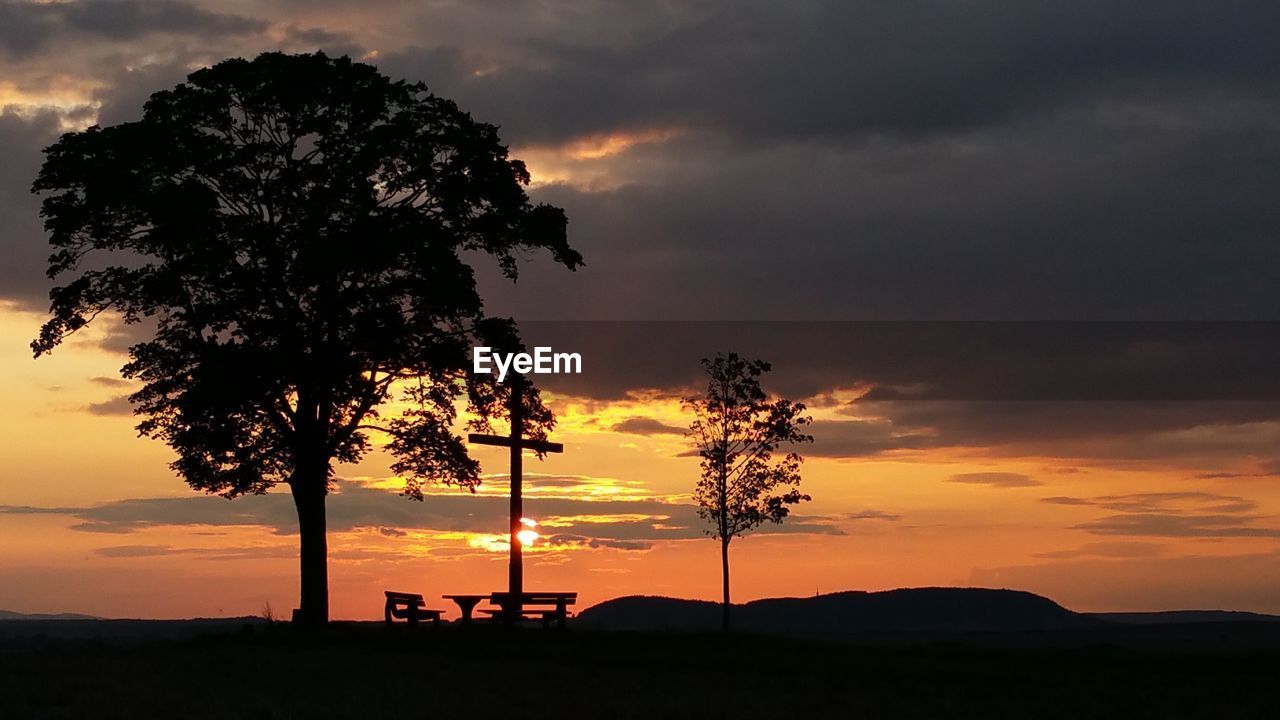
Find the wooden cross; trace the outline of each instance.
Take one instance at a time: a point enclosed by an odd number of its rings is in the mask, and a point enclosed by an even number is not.
[[[509,436],[499,436],[479,434],[469,434],[469,442],[480,444],[510,447],[510,523],[509,596],[515,605],[512,611],[518,617],[523,591],[523,574],[522,547],[517,534],[523,529],[522,488],[522,451],[528,449],[543,453],[563,453],[563,444],[524,438],[523,410],[522,406],[523,386],[521,377],[517,375],[511,379],[511,389],[509,405],[510,431]]]

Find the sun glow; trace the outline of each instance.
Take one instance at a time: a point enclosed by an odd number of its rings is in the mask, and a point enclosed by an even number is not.
[[[654,129],[635,132],[625,132],[595,135],[581,138],[563,148],[563,152],[572,160],[592,160],[617,155],[627,151],[635,145],[661,143],[673,138],[678,133],[671,129]]]
[[[581,137],[560,145],[538,145],[519,148],[516,155],[524,160],[531,174],[533,186],[560,183],[591,190],[605,190],[615,188],[623,182],[616,161],[638,147],[665,143],[680,134],[676,129],[645,129],[645,130],[604,133]]]
[[[532,545],[537,541],[540,536],[535,529],[538,523],[532,519],[526,518],[521,518],[520,522],[525,528],[517,532],[517,539],[522,546],[527,547]]]

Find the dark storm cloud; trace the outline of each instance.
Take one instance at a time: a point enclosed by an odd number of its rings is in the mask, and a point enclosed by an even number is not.
[[[0,247],[0,297],[17,300],[43,307],[49,285],[44,275],[45,260],[50,252],[45,243],[39,211],[40,201],[30,193],[30,187],[41,162],[41,149],[58,137],[61,116],[55,112],[47,110],[29,116],[0,112],[0,201]]]
[[[537,197],[565,206],[588,266],[574,277],[534,263],[515,289],[493,282],[490,292],[519,317],[742,319],[1275,319],[1273,269],[1280,264],[1276,238],[1280,212],[1268,189],[1280,184],[1280,134],[1272,123],[1277,107],[1259,107],[1253,117],[1185,120],[1178,105],[1115,121],[1089,114],[1044,119],[1039,125],[984,129],[971,135],[919,144],[874,143],[849,151],[813,144],[728,149],[716,138],[693,138],[666,151],[686,159],[665,161],[650,173],[618,171],[638,184],[603,193],[551,187]],[[1171,115],[1167,128],[1153,117]]]
[[[641,318],[668,317],[1208,318],[1275,317],[1276,231],[1280,216],[1269,190],[1280,182],[1275,47],[1262,27],[1241,20],[1273,18],[1276,8],[1253,2],[1229,18],[1213,3],[1184,3],[1157,11],[1063,2],[1043,3],[842,4],[813,10],[740,8],[646,43],[565,48],[563,63],[545,46],[541,60],[477,76],[431,62],[441,89],[503,124],[510,139],[550,142],[612,130],[670,126],[688,128],[688,134],[620,166],[626,186],[606,193],[547,188],[538,196],[566,206],[590,265],[576,278],[531,271],[513,309],[529,317],[567,314]]]
[[[621,398],[631,389],[653,389],[681,395],[704,383],[699,359],[730,351],[771,362],[774,369],[763,378],[767,387],[783,394],[813,397],[839,387],[871,386],[871,392],[861,402],[981,402],[992,403],[1107,402],[1184,403],[1190,401],[1248,405],[1244,401],[1280,400],[1280,323],[926,322],[533,322],[521,325],[526,344],[570,348],[584,355],[583,374],[540,376],[540,383],[554,390],[603,399]],[[1255,406],[1254,412],[1264,417],[1271,411]]]
[[[343,54],[330,52],[328,48],[353,45],[353,37],[347,32],[337,32],[319,28],[301,27],[292,24],[286,30],[286,38],[289,43],[325,48],[329,54]]]
[[[97,115],[98,124],[106,126],[139,120],[142,116],[144,105],[153,93],[165,89],[171,88],[184,81],[190,72],[187,65],[196,59],[192,54],[182,53],[170,62],[150,64],[137,67],[115,69],[105,77],[106,89],[95,92],[95,100],[100,103]]]
[[[0,166],[0,242],[5,250],[0,257],[0,298],[15,300],[29,309],[44,310],[52,283],[44,274],[50,252],[40,216],[40,198],[30,192],[43,160],[42,149],[54,142],[62,131],[60,121],[73,121],[87,113],[105,125],[139,119],[143,105],[152,92],[179,83],[188,73],[181,59],[171,63],[108,72],[108,89],[98,91],[95,96],[100,105],[92,114],[88,108],[69,113],[46,109],[27,115],[0,110],[0,152],[4,153]],[[106,344],[108,349],[121,350],[137,341],[135,328],[120,328],[125,340],[113,336]]]
[[[1214,3],[947,1],[938,3],[724,2],[651,6],[596,1],[567,10],[538,3],[411,8],[386,5],[384,14],[421,31],[421,48],[380,47],[376,62],[388,73],[423,80],[483,120],[496,122],[516,147],[562,143],[602,133],[666,128],[673,136],[600,161],[614,177],[607,191],[565,184],[538,187],[534,197],[567,207],[571,237],[589,264],[573,275],[533,257],[516,285],[484,280],[490,308],[522,318],[671,318],[1210,319],[1277,318],[1280,258],[1280,48],[1271,37],[1280,5],[1248,0],[1226,10]],[[656,336],[584,326],[555,345],[583,351],[587,373],[547,385],[590,397],[615,398],[640,387],[682,392],[698,384],[697,358],[727,348],[775,361],[774,390],[810,397],[855,382],[875,386],[849,422],[815,424],[813,454],[857,458],[895,450],[998,445],[1060,457],[1171,458],[1198,453],[1223,458],[1256,455],[1272,440],[1265,432],[1200,432],[1275,423],[1280,415],[1272,400],[1280,397],[1274,327],[1179,330],[1053,326],[1007,333],[959,323],[950,330],[693,328]],[[3,296],[43,305],[45,246],[28,188],[57,117],[33,120],[1,115],[0,221],[6,247],[0,279]],[[174,3],[124,11],[92,31],[82,24],[101,8],[19,9],[31,30],[21,41],[63,48],[87,38],[131,37],[145,50],[151,33],[187,32],[196,9]],[[220,55],[192,39],[190,48],[170,50],[161,63],[126,71],[121,57],[94,69],[105,123],[132,119],[149,93],[179,81],[187,65]],[[282,43],[362,51],[378,44],[359,30],[290,18]],[[257,33],[255,22],[221,13],[209,33]],[[57,14],[57,38],[32,24],[33,13]]]
[[[64,41],[136,41],[153,34],[182,34],[213,38],[259,32],[266,28],[266,22],[246,17],[206,10],[192,4],[170,0],[81,0],[72,2],[0,2],[0,53],[12,57],[23,57],[49,50]]]
[[[1274,317],[1279,211],[1270,191],[1280,182],[1280,139],[1276,128],[1277,49],[1270,32],[1280,8],[1255,0],[1226,12],[1214,2],[1182,2],[1160,5],[1067,2],[716,4],[620,42],[591,42],[574,33],[528,42],[526,61],[495,62],[496,69],[439,48],[388,54],[378,62],[394,73],[424,78],[483,117],[502,123],[508,140],[551,143],[602,132],[660,127],[684,128],[687,135],[620,165],[625,186],[608,193],[546,188],[538,196],[568,207],[573,235],[588,257],[588,269],[572,279],[533,267],[505,307],[523,316],[672,317],[1205,318]]]
[[[1211,2],[1181,2],[1159,6],[1086,2],[801,3],[719,3],[636,8],[596,2],[573,13],[534,4],[403,11],[406,23],[422,22],[422,49],[385,49],[376,60],[389,73],[424,80],[485,120],[500,123],[513,143],[558,142],[602,132],[670,126],[685,133],[618,162],[619,188],[606,192],[544,187],[536,195],[568,208],[573,238],[587,256],[588,268],[572,277],[535,261],[516,290],[492,284],[493,307],[525,317],[914,317],[1197,318],[1274,317],[1279,210],[1270,190],[1280,184],[1280,138],[1276,126],[1277,48],[1267,31],[1280,11],[1272,4],[1251,0],[1226,12]],[[298,43],[342,44],[349,29],[318,26],[292,32]]]
[[[556,140],[604,130],[672,124],[702,127],[756,141],[762,138],[844,138],[880,134],[916,136],[988,126],[1098,100],[1226,88],[1260,92],[1274,88],[1280,56],[1269,29],[1280,23],[1280,9],[1265,0],[1248,0],[1227,12],[1210,2],[1173,2],[1154,7],[1140,3],[992,0],[919,3],[831,2],[776,3],[760,1],[705,4],[702,12],[673,17],[665,31],[643,33],[615,43],[589,42],[566,27],[561,37],[528,39],[522,49],[525,60],[482,75],[438,75],[440,88],[490,117],[503,117],[521,138]],[[399,74],[430,77],[416,49],[386,55],[379,64]]]
[[[806,432],[814,436],[814,443],[801,449],[807,456],[845,458],[868,457],[895,450],[921,450],[946,445],[949,441],[929,432],[927,428],[903,431],[896,428],[892,421],[885,419],[866,421],[815,421],[806,428]]]
[[[557,392],[611,400],[643,387],[671,397],[696,392],[704,379],[697,359],[728,350],[774,362],[774,370],[762,378],[766,389],[795,399],[810,398],[829,415],[809,426],[816,441],[802,452],[815,457],[868,457],[891,451],[962,447],[1001,447],[1006,452],[1075,459],[1160,459],[1269,457],[1280,433],[1280,326],[1274,323],[1093,323],[841,322],[572,323],[534,322],[523,325],[527,342],[582,352],[584,374],[538,377],[539,383]],[[832,388],[861,389],[855,402],[831,395]],[[830,419],[832,409],[849,419]]]

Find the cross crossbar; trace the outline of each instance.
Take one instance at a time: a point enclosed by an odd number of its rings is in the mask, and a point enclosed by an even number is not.
[[[518,447],[542,453],[563,453],[563,443],[536,440],[524,438],[515,439],[508,436],[498,436],[479,434],[468,434],[469,442],[478,444],[508,447],[514,447],[518,442]]]

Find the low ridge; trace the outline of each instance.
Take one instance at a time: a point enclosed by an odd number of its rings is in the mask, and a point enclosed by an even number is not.
[[[902,589],[879,592],[849,591],[804,598],[778,598],[757,600],[732,607],[734,629],[767,632],[808,633],[948,632],[1028,631],[1097,626],[1105,621],[1069,611],[1051,600],[1022,590],[937,587]],[[711,630],[720,627],[720,605],[713,602],[649,596],[628,596],[607,601],[583,611],[576,620],[581,627],[620,630]]]

